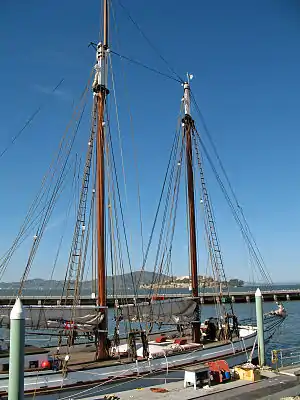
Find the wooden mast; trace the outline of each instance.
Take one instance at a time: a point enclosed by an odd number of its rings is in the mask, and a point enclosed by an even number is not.
[[[198,283],[197,260],[196,228],[195,223],[195,215],[194,192],[193,162],[192,142],[191,133],[193,125],[193,121],[190,114],[190,86],[188,81],[184,85],[184,107],[185,115],[183,120],[184,126],[184,133],[186,141],[186,160],[187,170],[188,192],[189,223],[190,260],[190,265],[192,281],[192,294],[197,300],[196,316],[195,321],[193,324],[193,339],[196,343],[200,343],[200,327],[199,314]]]
[[[100,321],[98,327],[98,336],[96,354],[97,359],[104,359],[108,357],[107,344],[107,318],[106,295],[106,270],[105,247],[105,166],[104,162],[105,156],[105,124],[104,117],[105,113],[106,95],[108,94],[107,85],[107,60],[108,38],[108,5],[107,0],[103,0],[103,43],[97,44],[97,58],[95,82],[94,89],[97,105],[97,125],[96,146],[97,158],[96,162],[97,166],[96,173],[96,189],[97,223],[97,273],[98,295],[98,305],[100,310],[104,312],[104,316]]]

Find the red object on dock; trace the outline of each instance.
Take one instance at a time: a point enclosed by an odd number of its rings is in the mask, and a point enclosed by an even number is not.
[[[218,383],[224,382],[222,381],[229,379],[224,377],[226,371],[227,372],[230,374],[230,370],[228,365],[226,361],[224,360],[219,360],[217,361],[209,362],[207,363],[209,367],[210,372],[213,377],[213,380]]]
[[[161,343],[166,342],[167,338],[166,336],[160,336],[156,338],[156,343]]]
[[[50,369],[50,362],[47,360],[45,360],[41,362],[41,368],[46,369]]]
[[[164,300],[165,299],[164,295],[153,295],[152,297],[152,301],[160,300]]]
[[[178,338],[174,340],[174,343],[180,345],[185,345],[187,343],[187,339],[183,338]]]
[[[74,323],[70,321],[65,321],[64,325],[64,329],[66,330],[77,329],[77,327],[76,323]]]

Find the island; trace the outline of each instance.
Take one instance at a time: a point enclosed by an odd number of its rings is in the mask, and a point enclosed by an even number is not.
[[[160,280],[155,282],[149,283],[141,283],[139,287],[141,289],[149,289],[166,288],[164,289],[173,288],[189,288],[192,284],[190,276],[177,276],[169,277],[163,276]],[[239,279],[234,278],[227,281],[219,281],[210,276],[198,275],[198,284],[201,289],[207,287],[211,288],[218,287],[222,286],[223,289],[229,287],[244,287],[244,281]]]

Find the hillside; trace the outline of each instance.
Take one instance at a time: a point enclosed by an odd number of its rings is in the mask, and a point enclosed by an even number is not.
[[[143,271],[141,280],[140,280],[141,274],[141,271],[136,271],[131,274],[126,272],[124,275],[107,276],[107,288],[110,292],[113,288],[113,282],[115,288],[119,290],[124,289],[124,285],[127,290],[133,290],[135,284],[136,284],[140,281],[140,285],[141,284],[148,285],[157,277],[157,274],[147,271]],[[29,279],[24,286],[25,290],[46,290],[53,289],[56,291],[62,290],[64,282],[63,280],[48,280],[37,278],[35,279]],[[1,289],[6,290],[16,290],[19,286],[21,282],[0,282]],[[89,281],[85,281],[82,285],[82,289],[83,291],[91,288],[93,282]],[[169,277],[162,274],[161,279],[165,280],[169,279]]]

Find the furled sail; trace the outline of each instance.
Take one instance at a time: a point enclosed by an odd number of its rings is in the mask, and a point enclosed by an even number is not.
[[[126,320],[135,321],[139,320],[142,322],[155,322],[167,324],[185,324],[195,320],[196,305],[195,299],[191,298],[181,298],[177,299],[170,299],[158,301],[153,301],[149,303],[144,302],[135,304],[121,305],[119,307],[122,311],[123,318]]]
[[[91,331],[97,326],[103,317],[103,314],[94,306],[69,306],[59,305],[55,306],[39,305],[37,306],[26,306],[25,324],[27,328],[40,329],[54,328],[55,329],[66,329],[64,330],[75,328],[76,330]],[[13,306],[0,306],[0,327],[9,326],[10,318],[10,313]]]

